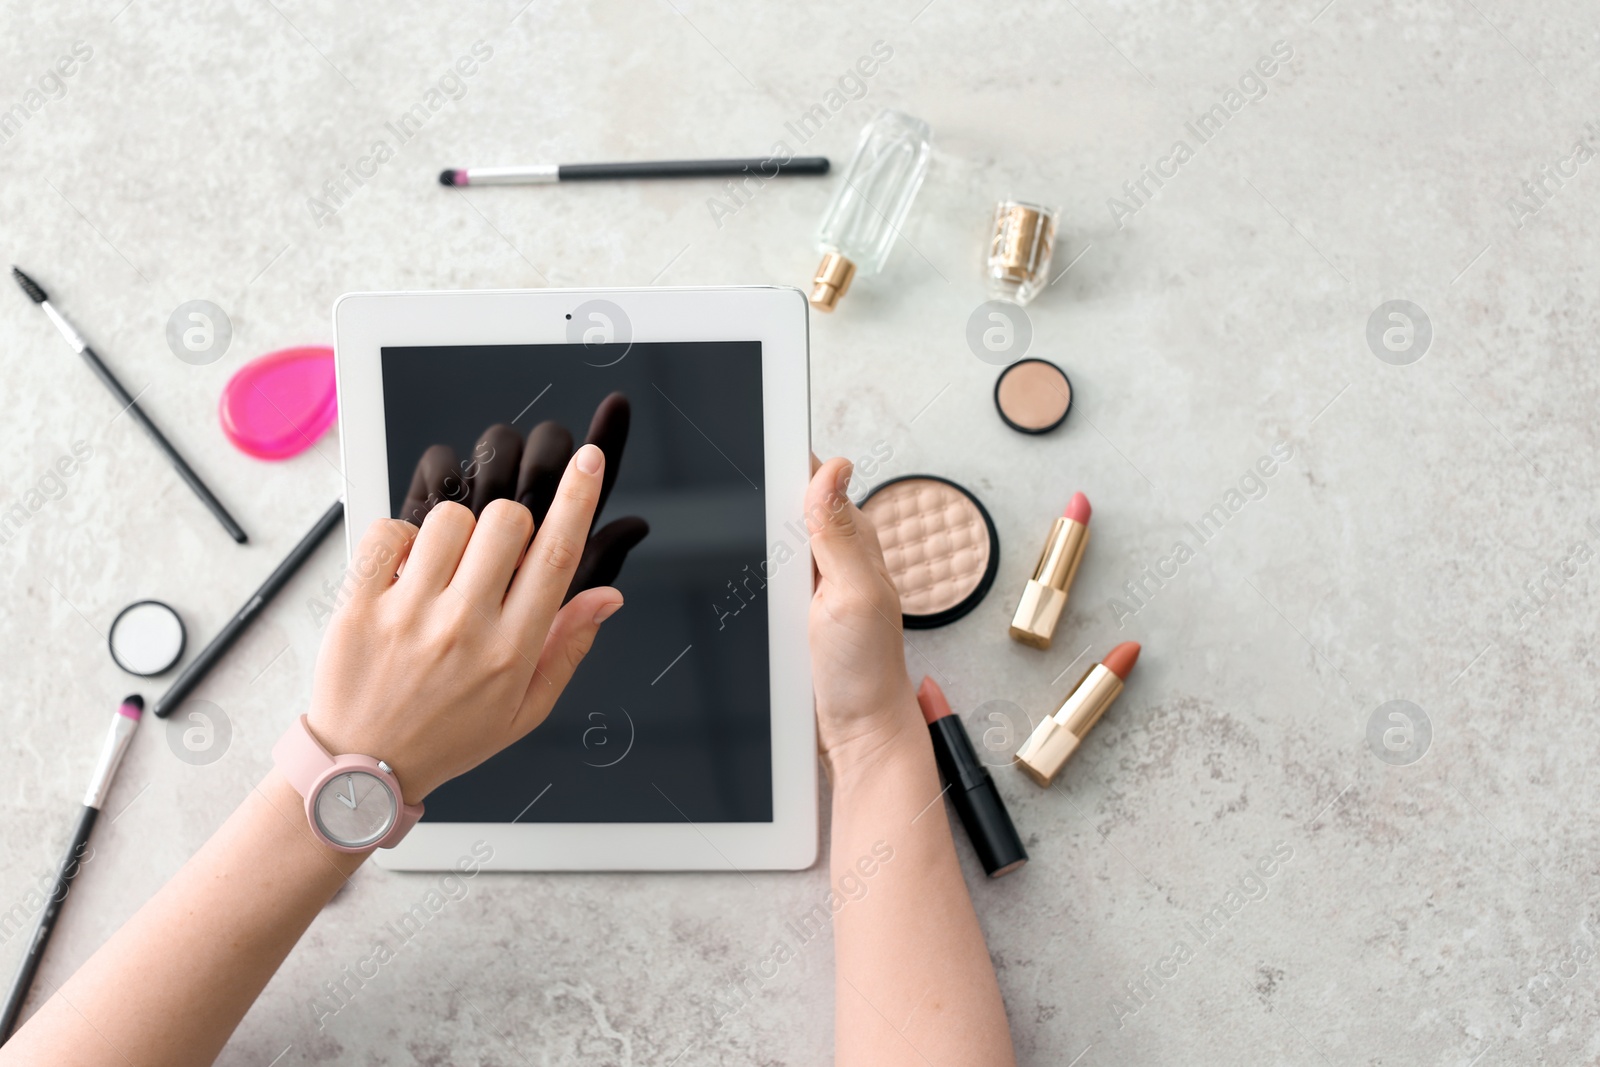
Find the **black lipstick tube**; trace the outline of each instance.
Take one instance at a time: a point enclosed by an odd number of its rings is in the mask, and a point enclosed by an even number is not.
[[[928,725],[939,770],[949,786],[950,799],[988,876],[998,878],[1023,866],[1029,860],[1024,846],[988,770],[978,757],[961,720],[955,714],[945,714]]]

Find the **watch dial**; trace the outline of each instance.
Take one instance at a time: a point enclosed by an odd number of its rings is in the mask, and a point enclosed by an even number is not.
[[[375,775],[361,771],[349,771],[329,780],[318,792],[314,809],[320,828],[334,842],[347,847],[363,847],[373,844],[384,836],[394,823],[397,814],[395,800],[386,783]]]

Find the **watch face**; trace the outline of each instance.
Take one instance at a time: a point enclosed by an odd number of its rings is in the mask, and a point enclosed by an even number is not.
[[[374,774],[356,770],[342,773],[322,786],[317,795],[314,809],[320,829],[334,842],[345,847],[359,848],[374,844],[384,836],[395,822],[397,813],[395,799],[386,783]]]

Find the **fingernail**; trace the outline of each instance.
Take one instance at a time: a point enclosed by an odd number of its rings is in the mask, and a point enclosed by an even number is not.
[[[593,622],[597,625],[601,624],[613,615],[623,606],[623,601],[613,601],[604,605],[597,611],[593,617]]]
[[[578,451],[576,455],[576,466],[581,472],[592,475],[600,471],[603,463],[602,451],[596,446],[592,444],[585,444]]]
[[[853,463],[846,463],[841,469],[837,477],[835,489],[840,496],[847,496],[849,484],[853,476]]]

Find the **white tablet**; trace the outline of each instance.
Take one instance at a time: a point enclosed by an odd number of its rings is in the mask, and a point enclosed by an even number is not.
[[[808,868],[817,856],[816,740],[806,631],[812,567],[801,503],[810,474],[807,301],[795,288],[737,287],[348,294],[334,308],[348,547],[379,517],[400,515],[423,453],[447,445],[470,483],[486,428],[507,425],[525,438],[547,422],[564,427],[581,444],[600,401],[618,391],[628,398],[632,422],[612,493],[595,526],[626,515],[645,519],[650,531],[628,555],[616,583],[626,598],[547,720],[526,739],[426,798],[426,817],[397,848],[378,852],[377,863],[394,869],[443,870],[465,861],[503,870],[736,870]]]

